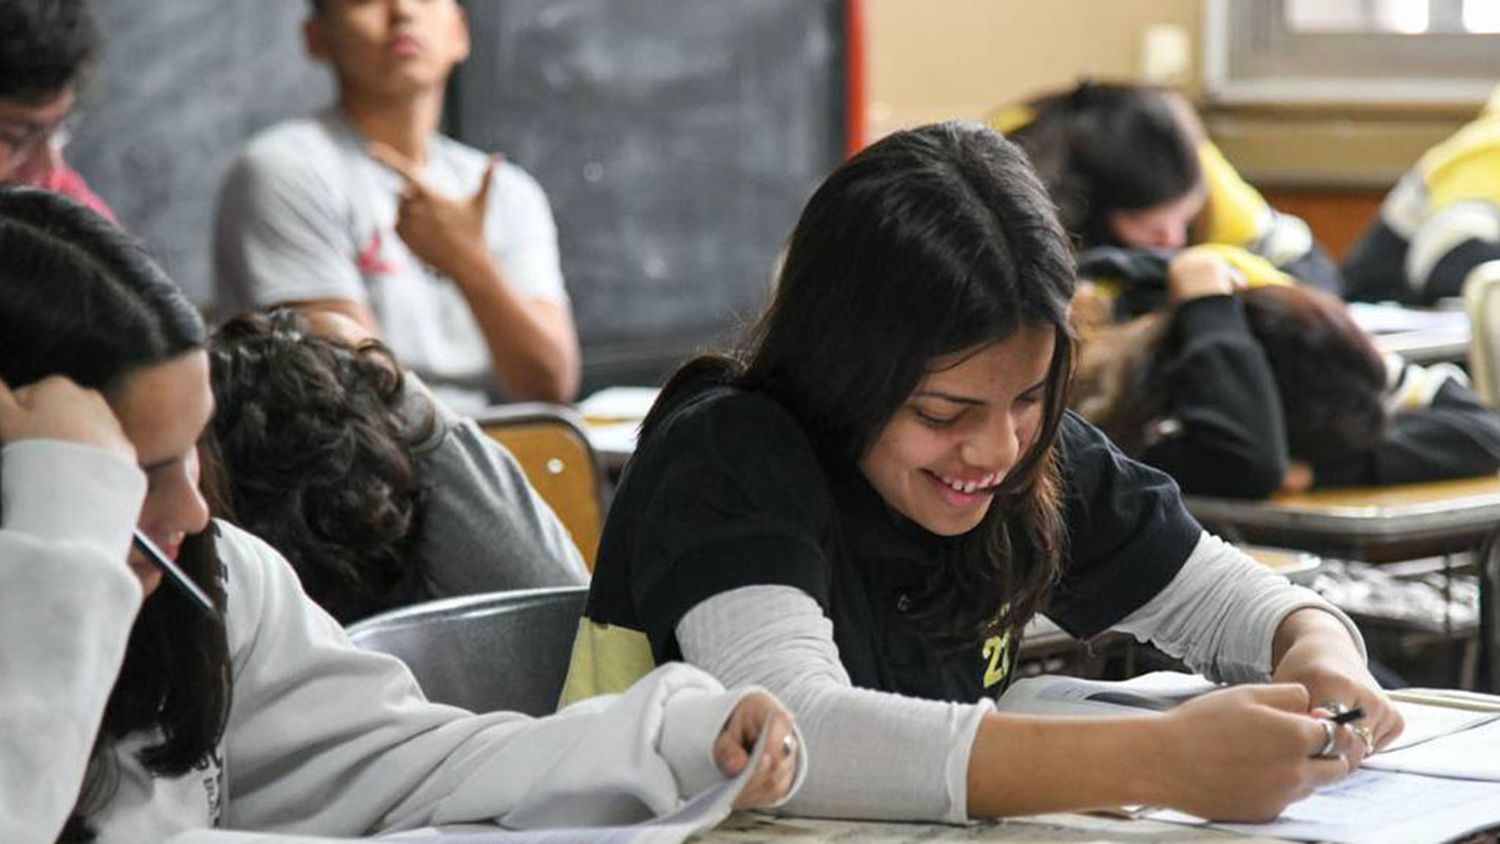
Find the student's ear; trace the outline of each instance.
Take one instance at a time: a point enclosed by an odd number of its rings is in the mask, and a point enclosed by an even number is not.
[[[329,53],[327,43],[327,35],[320,17],[314,12],[305,21],[303,27],[304,42],[308,55],[316,60],[329,61]]]

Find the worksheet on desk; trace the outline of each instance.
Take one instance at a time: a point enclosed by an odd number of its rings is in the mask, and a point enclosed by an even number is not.
[[[1448,730],[1425,741],[1414,741],[1404,744],[1400,739],[1394,749],[1388,749],[1366,760],[1364,767],[1455,778],[1500,781],[1500,722],[1496,713],[1478,713],[1459,710],[1447,710],[1444,714],[1454,719],[1480,719],[1479,723],[1464,728]],[[1397,702],[1404,715],[1411,711],[1409,705]],[[1423,707],[1427,710],[1438,710],[1440,707]]]
[[[1500,783],[1432,777],[1422,775],[1361,769],[1343,780],[1286,809],[1278,819],[1268,824],[1210,823],[1186,814],[1165,810],[1147,813],[1151,819],[1203,826],[1251,835],[1306,841],[1324,841],[1339,844],[1434,844],[1500,824]]]

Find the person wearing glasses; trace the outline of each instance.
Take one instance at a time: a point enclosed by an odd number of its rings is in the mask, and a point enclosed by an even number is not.
[[[84,82],[93,68],[99,44],[98,34],[86,0],[0,0],[0,183],[32,186],[68,196],[110,219],[116,219],[110,208],[64,160],[62,153],[67,137],[67,125]]]

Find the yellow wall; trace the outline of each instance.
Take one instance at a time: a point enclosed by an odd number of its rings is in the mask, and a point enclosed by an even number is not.
[[[1188,92],[1196,95],[1202,23],[1202,0],[866,0],[869,114],[868,127],[871,140],[901,127],[951,118],[980,119],[999,104],[1015,101],[1046,89],[1068,86],[1086,73],[1105,78],[1135,79],[1139,65],[1143,30],[1152,23],[1181,25],[1191,41],[1193,70]]]

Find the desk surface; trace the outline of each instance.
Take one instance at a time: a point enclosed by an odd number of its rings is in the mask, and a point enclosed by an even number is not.
[[[899,842],[1104,842],[1174,842],[1178,844],[1197,844],[1201,842],[1268,842],[1276,839],[1246,837],[1227,832],[1144,820],[1131,820],[1078,814],[1048,815],[966,826],[855,821],[838,821],[798,818],[771,818],[754,814],[741,814],[730,818],[721,826],[693,840],[721,844],[842,844],[849,841],[864,844],[895,844]]]
[[[1420,364],[1427,364],[1443,362],[1464,362],[1467,358],[1471,340],[1471,330],[1466,326],[1460,327],[1422,329],[1377,335],[1373,339],[1378,351],[1399,353],[1406,360]]]
[[[1203,522],[1239,528],[1326,534],[1333,538],[1396,541],[1488,531],[1500,525],[1500,476],[1485,477],[1395,486],[1337,489],[1276,496],[1263,502],[1190,496],[1185,499],[1189,510]]]

